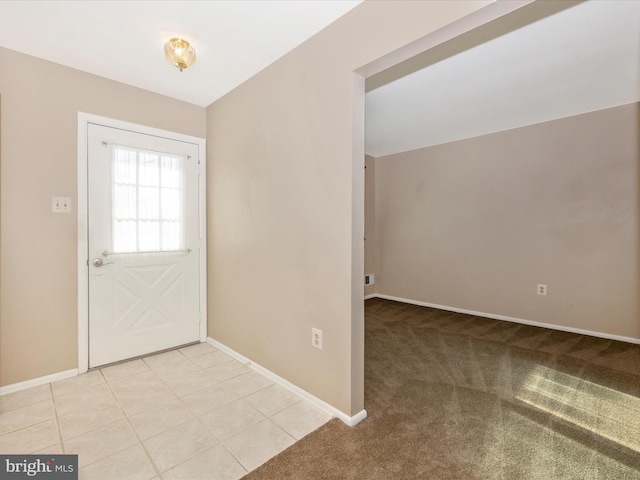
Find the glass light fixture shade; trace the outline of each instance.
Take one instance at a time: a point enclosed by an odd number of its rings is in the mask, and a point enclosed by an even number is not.
[[[196,54],[194,48],[186,40],[178,38],[173,38],[164,45],[165,58],[173,65],[180,69],[180,71],[193,65],[196,60]]]

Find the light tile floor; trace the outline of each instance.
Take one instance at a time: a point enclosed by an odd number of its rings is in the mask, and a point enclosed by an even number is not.
[[[82,375],[0,397],[0,454],[45,453],[49,454],[72,453],[79,455],[79,478],[89,480],[158,480],[239,479],[330,419],[329,415],[293,393],[206,343],[203,343],[93,371]]]

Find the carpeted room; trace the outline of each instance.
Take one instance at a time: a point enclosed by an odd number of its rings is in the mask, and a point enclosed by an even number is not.
[[[338,472],[338,478],[514,479],[640,478],[640,426],[637,420],[640,380],[638,336],[638,108],[633,92],[637,78],[631,55],[624,75],[629,97],[558,118],[546,118],[530,125],[500,129],[419,148],[414,145],[398,153],[386,151],[367,157],[366,273],[375,273],[375,285],[368,287],[365,308],[365,406],[370,416],[351,431],[332,421],[252,474],[249,478],[330,478]],[[533,77],[525,93],[538,105],[545,94],[593,100],[583,89],[592,79],[535,90],[546,81]],[[434,131],[443,123],[465,124],[464,119],[448,117],[439,109],[433,118],[421,119]],[[493,93],[511,92],[514,83],[505,78]],[[584,46],[589,42],[574,31],[566,41]],[[536,72],[544,69],[540,64],[554,55],[537,55]],[[607,60],[587,67],[596,71],[616,62]],[[379,94],[373,107],[390,114]],[[469,101],[463,86],[456,85],[462,104]],[[614,97],[622,92],[615,83],[607,84]],[[462,76],[476,79],[481,67]],[[619,49],[608,52],[613,57],[625,57]],[[555,110],[564,100],[546,102]],[[434,88],[428,100],[444,93]],[[592,24],[597,39],[605,35]],[[566,55],[565,43],[554,46]],[[538,295],[537,286],[544,285],[545,295]]]
[[[352,429],[334,419],[247,476],[248,480],[285,479],[479,479],[640,479],[639,437],[640,375],[638,371],[639,345],[401,303],[383,299],[366,300],[366,399],[369,417]]]

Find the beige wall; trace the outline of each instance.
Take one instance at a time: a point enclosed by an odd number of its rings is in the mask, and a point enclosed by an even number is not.
[[[364,194],[363,141],[364,81],[354,78],[354,70],[469,13],[491,3],[483,1],[459,2],[367,1],[209,107],[207,111],[208,178],[209,332],[213,337],[351,416],[364,408],[363,354]],[[323,329],[324,351],[311,347],[311,327]]]
[[[639,275],[640,267],[638,229],[640,104],[634,104],[376,159],[376,189],[377,293],[424,302],[640,339]],[[548,297],[536,295],[536,284],[548,284]]]
[[[1,231],[0,254],[2,258],[0,277],[0,385],[6,385],[77,367],[77,209],[77,115],[80,111],[200,137],[205,135],[205,109],[8,50],[0,48],[1,136]],[[51,213],[51,199],[54,195],[72,197],[72,213],[68,215]]]
[[[375,158],[368,155],[365,156],[365,253],[365,274],[375,274],[375,258],[376,254],[375,231]],[[364,295],[370,295],[376,293],[376,284],[365,286]]]

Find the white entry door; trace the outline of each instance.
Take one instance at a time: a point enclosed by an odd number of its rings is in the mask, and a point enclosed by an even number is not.
[[[89,367],[94,367],[200,340],[200,303],[199,174],[198,145],[94,124],[88,124],[88,253],[89,289]]]

